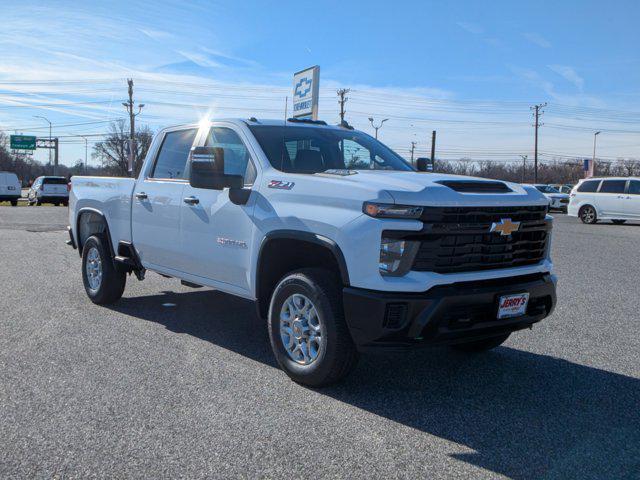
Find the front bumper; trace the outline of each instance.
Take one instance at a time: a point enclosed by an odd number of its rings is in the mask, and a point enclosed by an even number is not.
[[[345,317],[353,339],[359,350],[380,349],[404,349],[410,347],[459,343],[491,337],[526,328],[548,316],[554,309],[556,302],[556,277],[547,272],[516,277],[470,282],[464,282],[434,287],[425,293],[395,293],[365,290],[346,286],[343,292]],[[499,296],[529,291],[529,302],[525,316],[497,320],[497,305]]]

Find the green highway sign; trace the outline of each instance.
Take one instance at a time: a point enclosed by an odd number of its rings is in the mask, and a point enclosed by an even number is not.
[[[36,136],[12,135],[10,135],[10,148],[16,150],[36,150]]]

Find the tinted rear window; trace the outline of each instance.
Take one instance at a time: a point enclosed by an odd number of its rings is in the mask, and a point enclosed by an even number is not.
[[[604,180],[599,191],[601,193],[625,193],[626,180]]]
[[[44,178],[43,180],[43,184],[47,184],[66,185],[68,181],[64,178]]]
[[[596,192],[599,184],[600,184],[600,180],[594,180],[592,181],[587,181],[581,184],[577,191],[580,192]]]
[[[629,188],[628,193],[631,194],[640,195],[640,181],[635,180],[631,180],[629,186]]]

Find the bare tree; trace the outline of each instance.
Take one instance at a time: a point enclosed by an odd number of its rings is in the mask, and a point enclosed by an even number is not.
[[[100,160],[106,168],[111,171],[114,175],[123,176],[128,176],[129,131],[126,129],[124,120],[119,120],[110,124],[110,132],[104,140],[95,144],[93,149],[92,158]],[[137,176],[142,166],[143,161],[150,146],[153,135],[150,129],[146,126],[138,129],[135,134],[136,142],[136,147],[134,163],[134,171]]]

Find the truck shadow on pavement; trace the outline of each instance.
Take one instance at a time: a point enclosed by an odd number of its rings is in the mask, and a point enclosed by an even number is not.
[[[322,394],[415,429],[467,447],[474,452],[449,454],[455,458],[511,478],[521,479],[612,478],[640,478],[640,380],[604,370],[584,366],[557,358],[501,346],[492,352],[476,355],[460,354],[447,349],[432,349],[392,355],[368,355],[361,358],[358,368],[342,384],[320,390]],[[164,292],[160,295],[136,298],[124,298],[111,308],[122,313],[161,324],[171,331],[188,334],[276,368],[264,323],[258,319],[252,302],[206,290],[189,293]],[[423,460],[422,451],[414,451],[414,464]]]

